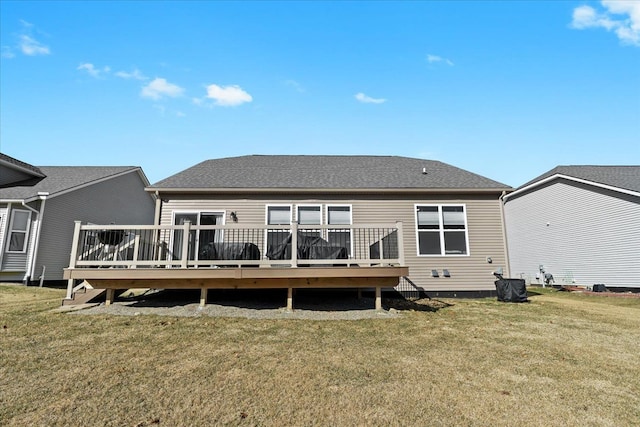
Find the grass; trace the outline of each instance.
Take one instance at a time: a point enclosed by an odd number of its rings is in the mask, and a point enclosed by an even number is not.
[[[299,425],[500,425],[614,426],[637,425],[640,418],[640,300],[577,295],[541,289],[528,304],[504,304],[491,299],[445,300],[449,305],[435,311],[406,311],[402,317],[352,321],[259,320],[204,317],[180,318],[149,315],[131,317],[102,315],[84,316],[54,313],[49,310],[59,305],[64,291],[0,285],[0,425],[102,426]]]

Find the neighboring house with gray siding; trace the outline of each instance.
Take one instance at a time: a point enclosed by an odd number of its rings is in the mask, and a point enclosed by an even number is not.
[[[493,271],[499,268],[508,269],[500,196],[511,189],[506,185],[438,161],[392,156],[312,156],[253,155],[207,160],[151,186],[146,190],[158,196],[155,225],[181,225],[187,220],[196,225],[243,224],[288,224],[292,222],[307,225],[402,223],[405,260],[410,272],[409,278],[417,286],[432,293],[459,294],[495,291]],[[334,238],[330,232],[324,237],[328,240]]]
[[[35,167],[0,153],[0,281],[36,281],[44,273],[44,280],[57,281],[62,279],[62,269],[68,266],[75,220],[94,223],[147,224],[153,222],[154,196],[143,190],[149,184],[140,167],[127,166],[115,167],[73,167],[47,166]]]
[[[553,275],[556,285],[571,284],[591,286],[595,284],[604,284],[608,287],[629,288],[640,288],[640,166],[559,166],[525,184],[503,198],[506,221],[511,274],[515,277],[522,277],[529,283],[540,283],[543,277],[541,270]]]

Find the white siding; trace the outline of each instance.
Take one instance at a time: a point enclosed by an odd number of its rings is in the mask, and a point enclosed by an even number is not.
[[[34,243],[34,227],[37,216],[35,213],[31,212],[27,235],[25,237],[27,244],[25,253],[11,253],[7,252],[8,238],[11,214],[13,210],[18,210],[27,211],[22,205],[13,204],[6,212],[6,219],[2,218],[5,222],[3,230],[5,235],[2,242],[2,247],[3,253],[1,269],[2,272],[11,272],[15,273],[19,272],[21,274],[14,274],[13,277],[19,277],[19,280],[24,280],[29,258],[32,255]],[[31,208],[38,209],[39,203],[34,203],[29,205]]]
[[[265,206],[269,204],[292,204],[295,213],[295,206],[301,204],[305,205],[322,204],[323,223],[326,223],[326,204],[351,204],[353,224],[403,222],[406,263],[410,270],[409,276],[413,282],[429,291],[482,291],[495,290],[493,271],[500,267],[506,268],[506,256],[504,248],[503,230],[498,195],[404,195],[384,196],[356,195],[346,196],[317,194],[306,196],[293,195],[268,196],[257,194],[237,196],[200,196],[196,199],[188,196],[161,195],[163,199],[170,199],[162,205],[161,224],[171,224],[173,211],[226,211],[226,223],[232,222],[229,216],[232,211],[237,213],[239,224],[265,224]],[[415,204],[441,204],[462,204],[466,205],[470,251],[470,256],[417,257],[415,213]],[[439,270],[440,277],[431,277],[431,269]],[[442,269],[449,269],[451,277],[443,277]],[[493,264],[487,264],[487,257],[492,257]]]
[[[553,275],[557,284],[568,284],[591,285],[599,283],[614,287],[640,287],[640,198],[563,180],[558,180],[506,201],[505,210],[511,272],[514,277],[522,276],[529,282],[535,283],[539,265],[544,265],[545,270]]]
[[[4,247],[6,228],[8,225],[8,205],[4,205],[0,207],[0,253],[4,252]],[[2,259],[2,255],[0,254],[0,264]]]

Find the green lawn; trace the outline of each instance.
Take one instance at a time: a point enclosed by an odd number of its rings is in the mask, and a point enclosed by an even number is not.
[[[0,426],[60,425],[96,426],[321,425],[476,425],[613,426],[636,425],[640,422],[640,299],[605,298],[537,289],[529,304],[504,304],[491,299],[442,300],[451,304],[435,311],[405,311],[401,317],[350,321],[258,320],[202,317],[184,318],[153,316],[70,315],[50,312],[61,302],[65,291],[0,284]]]

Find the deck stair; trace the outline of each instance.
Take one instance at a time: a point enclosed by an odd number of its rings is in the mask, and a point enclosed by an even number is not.
[[[78,289],[73,292],[71,299],[62,299],[62,306],[78,305],[85,304],[104,297],[106,293],[106,289],[95,289],[90,286],[87,282],[83,282],[82,286],[77,287]]]

